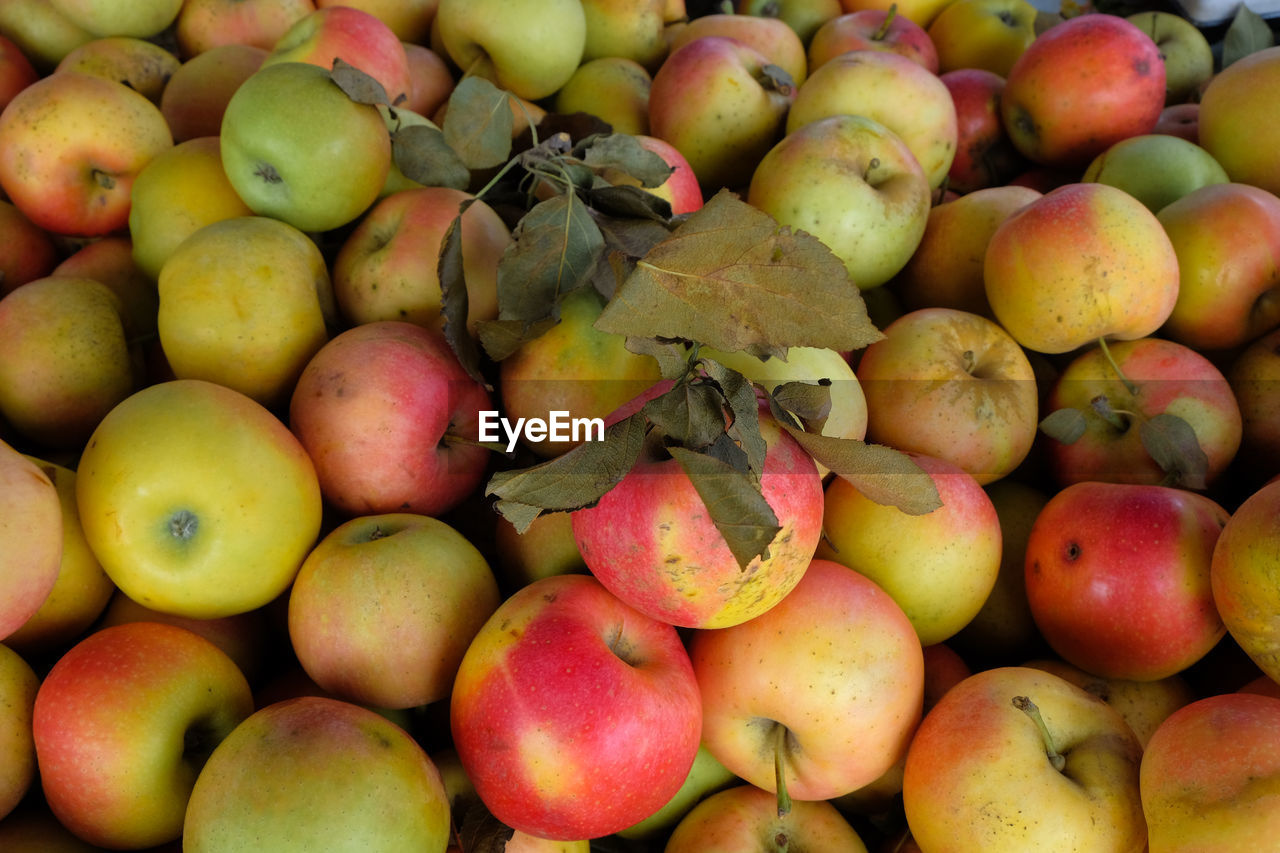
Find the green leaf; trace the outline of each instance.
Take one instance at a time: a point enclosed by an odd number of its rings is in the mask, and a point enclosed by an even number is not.
[[[402,127],[391,134],[392,152],[395,164],[407,178],[429,187],[445,187],[462,190],[468,189],[471,179],[470,170],[453,148],[446,143],[443,132],[434,126],[414,124]]]
[[[723,189],[646,254],[619,288],[596,322],[597,329],[633,337],[683,338],[725,351],[796,346],[824,347],[844,351],[860,349],[884,336],[869,319],[860,292],[849,278],[843,263],[812,235],[780,226],[773,218]]]
[[[646,420],[642,414],[636,413],[607,427],[602,440],[585,442],[548,461],[523,469],[494,473],[487,486],[485,494],[498,496],[497,508],[522,533],[542,511],[571,511],[593,505],[632,469],[642,449],[647,430]]]
[[[1271,47],[1275,44],[1275,35],[1265,20],[1242,1],[1238,7],[1223,37],[1221,67],[1224,68],[1252,53]]]
[[[455,86],[448,101],[443,121],[444,139],[470,169],[485,169],[505,164],[511,153],[513,121],[509,94],[481,77],[465,77]]]
[[[747,467],[758,489],[762,475],[767,445],[760,431],[759,412],[760,401],[757,396],[755,386],[742,374],[712,359],[703,359],[699,362],[707,374],[720,388],[731,414],[731,422],[726,432],[743,450]]]
[[[558,322],[557,316],[553,315],[529,323],[519,320],[493,320],[480,322],[476,328],[480,342],[487,356],[494,361],[501,361],[515,352],[524,344],[541,336]]]
[[[626,338],[624,344],[626,349],[638,355],[648,355],[657,361],[661,377],[668,380],[678,380],[689,371],[689,348],[687,342],[650,338]]]
[[[694,450],[706,448],[724,434],[726,429],[725,402],[719,388],[707,382],[694,380],[677,382],[671,389],[645,403],[641,410],[656,428],[672,443]]]
[[[830,390],[831,382],[828,378],[816,382],[800,381],[790,381],[777,386],[770,393],[776,404],[803,422],[806,428],[820,433],[830,412],[831,404]]]
[[[1191,489],[1205,489],[1207,484],[1208,460],[1192,427],[1181,417],[1163,412],[1141,423],[1139,434],[1142,444],[1148,453],[1166,475],[1165,484]]]
[[[476,341],[468,328],[469,301],[465,280],[462,253],[461,219],[463,215],[477,199],[469,198],[462,202],[457,216],[452,220],[443,237],[437,272],[442,294],[443,334],[459,362],[471,378],[485,386],[487,390],[493,390],[482,374],[480,354]]]
[[[852,484],[871,500],[879,504],[894,506],[908,514],[921,516],[942,506],[935,482],[907,453],[886,446],[870,444],[853,439],[826,436],[802,431],[783,422],[783,427],[815,460]]]
[[[641,187],[648,188],[658,187],[666,181],[674,170],[661,156],[645,148],[634,135],[614,133],[590,137],[582,143],[579,156],[586,165],[599,172],[609,169],[615,169],[629,175],[640,183]]]
[[[1084,435],[1087,425],[1086,419],[1083,413],[1075,408],[1063,408],[1054,411],[1040,421],[1039,428],[1046,435],[1064,444],[1071,444]]]
[[[724,538],[740,567],[744,569],[757,557],[767,559],[769,546],[781,529],[776,515],[750,476],[714,456],[680,447],[673,447],[668,450],[689,477],[717,529]]]
[[[334,58],[330,74],[333,80],[351,100],[361,104],[374,105],[382,104],[390,105],[386,90],[380,82],[362,70],[340,58]]]
[[[638,187],[627,185],[606,185],[586,189],[586,202],[592,209],[613,217],[647,219],[665,225],[672,217],[670,203],[666,200]]]
[[[604,239],[604,250],[591,282],[606,300],[611,299],[617,288],[635,268],[636,263],[658,243],[670,236],[670,232],[665,223],[651,218],[614,217],[592,209],[592,215]]]

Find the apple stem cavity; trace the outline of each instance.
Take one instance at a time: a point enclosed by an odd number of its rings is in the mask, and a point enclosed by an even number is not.
[[[785,817],[791,812],[792,801],[786,786],[786,742],[788,734],[787,728],[779,723],[775,723],[774,734],[774,749],[775,781],[777,800],[777,814],[780,818]]]
[[[198,529],[200,517],[188,510],[182,509],[173,514],[169,520],[169,532],[176,539],[186,542],[193,538]]]
[[[877,42],[882,41],[886,38],[889,30],[897,14],[897,6],[894,2],[887,10],[885,19],[872,36],[872,40]]]
[[[1036,725],[1039,731],[1046,749],[1046,754],[1053,768],[1060,772],[1064,770],[1066,761],[1065,757],[1057,751],[1052,737],[1037,705],[1028,696],[1016,696],[1011,700],[1014,706],[1029,716]]]

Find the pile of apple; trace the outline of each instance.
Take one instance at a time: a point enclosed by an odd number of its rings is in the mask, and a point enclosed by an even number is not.
[[[0,850],[375,851],[1229,851],[1273,849],[1280,825],[1280,51],[1267,24],[1242,6],[1218,52],[1195,24],[1166,10],[1121,16],[1070,3],[1053,15],[1018,0],[741,0],[735,9],[653,0],[9,0],[0,4]]]

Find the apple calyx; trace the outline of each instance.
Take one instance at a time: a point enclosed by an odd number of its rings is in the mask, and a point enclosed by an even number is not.
[[[786,762],[787,740],[790,733],[786,726],[774,721],[774,754],[775,782],[777,801],[777,816],[782,819],[791,813],[792,801],[786,786]],[[785,849],[785,835],[779,847]]]
[[[93,180],[101,189],[108,190],[114,189],[116,185],[115,177],[109,173],[99,169],[94,169],[91,173]]]
[[[194,538],[199,526],[199,517],[194,513],[186,509],[180,509],[170,516],[168,523],[168,529],[171,536],[184,544]]]
[[[1035,724],[1040,734],[1044,744],[1047,758],[1054,769],[1060,772],[1064,770],[1066,762],[1065,756],[1057,751],[1052,735],[1049,730],[1038,707],[1028,696],[1013,696],[1012,705],[1028,715]]]

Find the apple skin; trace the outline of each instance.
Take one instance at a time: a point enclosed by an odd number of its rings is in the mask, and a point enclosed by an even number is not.
[[[8,249],[0,259],[0,297],[26,283],[49,275],[58,262],[59,254],[52,235],[32,223],[16,206],[4,199],[0,199],[0,240]]]
[[[1160,484],[1167,475],[1143,447],[1138,418],[1149,418],[1164,413],[1179,416],[1190,425],[1207,460],[1206,483],[1211,484],[1220,478],[1237,454],[1242,438],[1242,418],[1234,394],[1225,377],[1209,359],[1184,345],[1161,338],[1149,337],[1109,344],[1110,354],[1126,378],[1138,388],[1131,393],[1098,346],[1082,351],[1065,366],[1049,390],[1044,409],[1046,413],[1068,406],[1084,412],[1085,433],[1071,444],[1050,440],[1045,448],[1052,474],[1058,485],[1094,480],[1125,483]],[[1093,409],[1090,401],[1104,394],[1113,411],[1137,414],[1121,415],[1122,425],[1110,423]]]
[[[465,201],[473,201],[461,218],[461,248],[463,276],[467,292],[467,328],[474,334],[478,323],[497,317],[497,268],[504,250],[512,244],[511,232],[491,206],[464,191],[443,187],[417,187],[393,193],[381,199],[366,213],[343,240],[332,265],[334,295],[340,315],[351,326],[385,319],[407,321],[443,332],[442,294],[438,266],[445,234]]]
[[[63,517],[58,493],[50,477],[31,459],[0,439],[0,571],[0,642],[18,630],[39,610],[56,583],[62,556],[63,540]]]
[[[722,628],[753,619],[777,604],[798,583],[808,567],[822,533],[822,482],[812,458],[763,411],[759,423],[767,445],[760,490],[782,526],[769,547],[768,559],[755,558],[742,569],[710,517],[690,478],[675,459],[652,449],[641,457],[629,473],[593,506],[572,512],[573,534],[590,572],[610,591],[645,615],[681,627]]]
[[[0,112],[21,91],[29,85],[37,81],[41,75],[36,70],[31,61],[14,41],[6,36],[0,34]]]
[[[122,2],[118,0],[48,0],[49,4],[73,23],[98,36],[128,36],[146,39],[159,35],[174,22],[184,0],[137,0],[133,2]]]
[[[169,79],[161,95],[159,105],[177,144],[198,137],[217,137],[220,132],[223,114],[234,91],[251,75],[260,68],[268,53],[266,49],[248,44],[235,43],[215,46],[184,61]]]
[[[1271,480],[1252,492],[1235,508],[1222,531],[1212,557],[1211,577],[1214,600],[1228,632],[1260,670],[1274,680],[1280,680],[1280,611],[1280,586],[1276,584],[1277,566],[1275,544],[1280,538],[1280,481]]]
[[[125,594],[151,608],[197,618],[212,618],[255,610],[282,594],[318,536],[321,520],[321,496],[314,468],[302,445],[272,413],[242,393],[203,380],[173,380],[147,386],[119,403],[96,428],[81,457],[76,480],[77,502],[86,539],[110,577]]]
[[[252,693],[244,676],[228,656],[209,641],[185,629],[153,622],[136,622],[95,631],[62,655],[42,681],[34,706],[33,731],[42,789],[53,812],[72,833],[93,844],[118,849],[136,849],[172,841],[180,836],[190,793],[210,751],[253,711]]]
[[[451,694],[450,715],[453,742],[463,766],[483,803],[506,825],[545,838],[573,840],[603,836],[627,828],[661,808],[681,787],[697,754],[702,726],[702,704],[688,655],[674,627],[643,615],[615,597],[590,575],[569,574],[539,579],[508,597],[475,636],[463,659]]]
[[[585,61],[555,95],[553,102],[554,112],[567,115],[580,112],[595,116],[610,125],[614,132],[635,135],[647,134],[649,95],[652,79],[650,73],[639,63],[625,57],[607,56]]]
[[[158,44],[139,38],[127,36],[108,36],[98,38],[79,46],[66,55],[55,68],[55,72],[74,71],[102,77],[106,79],[125,83],[158,105],[163,90],[171,76],[181,63],[177,56]]]
[[[982,188],[1005,186],[1017,175],[1027,168],[1028,162],[1014,146],[1000,116],[1000,99],[1006,84],[1004,77],[984,69],[957,69],[940,74],[939,78],[951,93],[957,116],[957,147],[948,175],[948,187],[960,193],[969,193]]]
[[[45,74],[51,71],[64,56],[76,47],[93,39],[94,35],[68,18],[47,0],[11,0],[0,6],[0,32],[14,43],[28,57],[38,73]]]
[[[333,6],[350,6],[372,14],[390,28],[400,40],[406,43],[424,43],[430,38],[430,28],[439,4],[439,0],[316,0],[315,4],[317,8],[325,8]]]
[[[1252,489],[1280,472],[1280,328],[1255,339],[1230,361],[1225,374],[1237,401],[1242,417],[1242,440],[1234,465],[1239,471],[1246,472]]]
[[[786,118],[786,130],[788,134],[815,120],[841,114],[861,115],[879,122],[892,131],[907,145],[924,171],[931,189],[939,188],[948,174],[957,149],[958,129],[956,109],[949,91],[936,75],[919,64],[897,53],[869,50],[855,50],[833,58],[819,67],[799,89]]]
[[[1198,188],[1160,211],[1157,216],[1170,238],[1179,262],[1180,285],[1175,307],[1161,330],[1163,335],[1203,352],[1227,350],[1242,346],[1280,325],[1280,199],[1268,191],[1242,183],[1226,183]]]
[[[803,44],[807,47],[823,24],[842,14],[843,9],[839,0],[737,0],[735,11],[739,14],[754,15],[762,17],[776,17],[789,25],[797,34]],[[684,6],[684,0],[679,0],[675,5]]]
[[[404,513],[357,517],[342,524],[322,538],[301,565],[288,597],[288,625],[291,644],[302,666],[320,687],[353,702],[391,710],[425,705],[447,697],[466,647],[500,602],[498,584],[484,556],[458,531],[433,517]]]
[[[218,745],[196,780],[183,823],[183,849],[190,853],[259,848],[278,851],[335,850],[414,850],[444,853],[451,837],[448,802],[438,769],[409,733],[369,709],[335,699],[311,696],[277,702],[258,709]]]
[[[440,0],[434,20],[440,42],[450,59],[465,73],[484,77],[519,98],[536,101],[552,95],[567,82],[581,62],[585,51],[587,31],[586,13],[580,0],[517,0],[513,2],[486,0]]]
[[[292,25],[316,9],[314,0],[273,0],[269,2],[244,2],[240,0],[184,0],[175,23],[175,36],[181,55],[188,60],[210,50],[230,45],[240,45],[269,52]]]
[[[1172,713],[1152,736],[1142,758],[1140,784],[1152,851],[1219,853],[1266,848],[1280,830],[1277,820],[1277,781],[1280,776],[1280,755],[1273,732],[1280,723],[1280,698],[1242,693],[1228,693],[1203,697]]]
[[[132,186],[136,174],[155,156],[173,146],[170,131],[158,107],[141,94],[118,82],[78,72],[65,72],[44,77],[18,94],[0,115],[0,188],[33,224],[56,234],[80,237],[102,236],[126,227]],[[45,130],[52,123],[62,131],[51,135]]]
[[[32,731],[33,710],[40,679],[29,663],[16,651],[4,644],[0,644],[0,706],[6,710],[0,717],[0,776],[0,820],[11,814],[31,788],[36,772],[36,754]]]
[[[1164,108],[1152,132],[1177,136],[1199,145],[1199,102],[1194,102],[1168,105]]]
[[[1002,185],[976,189],[950,201],[931,207],[923,236],[915,252],[889,285],[898,295],[906,312],[926,308],[947,308],[993,318],[986,296],[984,274],[985,254],[992,235],[1007,217],[1043,195],[1036,189],[1013,185]]]
[[[367,210],[384,186],[391,164],[390,136],[381,113],[372,105],[353,102],[336,84],[327,69],[304,62],[281,62],[269,65],[265,63],[236,89],[226,106],[219,136],[224,169],[234,189],[256,214],[277,218],[303,231],[327,231],[349,223]]]
[[[1173,310],[1179,291],[1178,260],[1173,245],[1157,218],[1139,201],[1118,188],[1096,183],[1071,183],[1048,192],[1005,219],[991,237],[984,260],[984,281],[987,298],[996,319],[1025,348],[1047,354],[1067,353],[1102,337],[1125,340],[1148,336],[1158,330]]]
[[[1096,676],[1149,682],[1175,675],[1200,660],[1226,633],[1214,604],[1210,580],[1211,554],[1229,514],[1219,503],[1203,495],[1173,487],[1080,481],[1056,492],[1038,515],[1027,542],[1025,562],[1027,596],[1036,624],[1049,645],[1066,661]]]
[[[963,69],[983,69],[1006,79],[1015,62],[1036,38],[1037,7],[1025,0],[955,0],[945,6],[929,26],[927,33],[936,47],[940,73]]]
[[[786,790],[794,800],[825,800],[847,794],[877,779],[904,755],[921,716],[925,666],[919,640],[901,608],[873,581],[830,560],[814,559],[798,585],[779,604],[754,619],[725,629],[695,631],[689,641],[689,653],[702,695],[704,744],[733,774],[766,791],[776,792],[775,753],[781,748]]]
[[[119,300],[107,286],[94,279],[54,275],[25,284],[0,300],[0,414],[29,441],[45,449],[77,450],[105,415],[135,389],[135,376]]]
[[[965,470],[982,486],[1006,476],[1024,461],[1038,433],[1038,389],[1033,367],[1019,344],[995,321],[967,311],[941,307],[919,309],[900,316],[884,329],[884,337],[864,349],[856,370],[868,404],[867,438],[876,443],[946,460]]]
[[[1218,72],[1206,85],[1200,97],[1198,132],[1199,142],[1224,168],[1233,181],[1251,185],[1273,193],[1280,193],[1280,167],[1269,153],[1280,147],[1280,131],[1260,118],[1275,113],[1280,92],[1280,45],[1254,52]]]
[[[776,795],[754,786],[741,784],[712,795],[698,804],[673,830],[664,848],[664,853],[778,853],[801,850],[827,850],[848,853],[866,853],[867,848],[857,832],[835,806],[825,801],[793,801],[790,813],[784,817],[778,816]]]
[[[636,134],[636,139],[643,148],[661,157],[673,171],[666,181],[658,186],[646,189],[669,203],[673,217],[690,213],[702,208],[704,201],[703,194],[696,175],[686,158],[674,146],[662,139],[646,134]],[[607,168],[601,175],[615,185],[640,184],[633,177]]]
[[[853,13],[870,8],[887,10],[893,6],[897,5],[897,14],[905,16],[926,29],[941,10],[948,4],[949,0],[907,0],[903,3],[896,3],[891,0],[841,0],[841,4],[845,13]]]
[[[825,243],[843,262],[854,284],[866,292],[890,280],[904,266],[918,246],[928,221],[931,193],[928,177],[904,141],[884,125],[866,116],[836,115],[809,123],[791,132],[764,155],[751,177],[746,201],[774,217],[780,224],[806,231]]]
[[[738,14],[730,12],[701,15],[693,18],[676,32],[670,42],[669,52],[673,53],[691,41],[710,36],[729,38],[756,50],[770,63],[785,71],[794,86],[801,86],[808,75],[808,63],[805,48],[797,33],[780,18]]]
[[[1038,35],[1009,70],[1001,104],[1002,119],[1015,146],[1030,160],[1043,165],[1072,168],[1082,166],[1119,139],[1150,132],[1164,106],[1166,75],[1159,49],[1149,36],[1127,19],[1107,13],[1068,18]]]
[[[766,80],[761,83],[769,59],[757,49],[725,36],[707,36],[694,40],[673,51],[653,76],[649,99],[649,134],[663,140],[677,149],[689,164],[707,197],[722,187],[738,188],[748,183],[756,166],[783,133],[785,117],[794,97],[794,86],[779,87]]]
[[[1209,153],[1196,144],[1174,136],[1153,133],[1139,135],[1118,141],[1101,153],[1086,167],[1081,180],[1105,183],[1122,189],[1140,200],[1154,213],[1176,200],[1203,186],[1227,183],[1229,179],[1225,171]]]
[[[933,480],[943,506],[923,515],[911,515],[893,506],[875,503],[845,479],[834,477],[828,482],[825,495],[824,538],[817,551],[819,557],[841,563],[871,579],[892,596],[911,621],[923,646],[948,640],[975,616],[993,587],[1000,568],[1002,540],[998,516],[989,496],[972,476],[951,462],[911,453],[912,459]]]
[[[327,6],[315,9],[293,23],[274,44],[264,62],[264,67],[277,63],[302,62],[314,64],[328,70],[333,68],[335,60],[340,59],[369,75],[382,86],[390,103],[395,104],[408,98],[412,88],[408,59],[400,40],[388,25],[369,12],[350,6]]]
[[[853,50],[878,50],[898,53],[916,62],[934,74],[939,73],[939,61],[935,43],[921,26],[910,19],[882,9],[866,9],[859,12],[840,14],[821,25],[808,44],[807,54],[810,73],[833,58]]]
[[[573,535],[571,515],[567,513],[549,513],[538,516],[522,533],[504,516],[496,513],[493,546],[497,556],[494,567],[503,588],[511,590],[518,589],[541,577],[570,573],[588,573]]]
[[[657,68],[668,54],[669,45],[665,35],[665,0],[582,0],[586,28],[582,64],[608,57],[629,60],[651,72]]]
[[[453,74],[446,60],[425,44],[405,41],[402,45],[406,53],[412,86],[408,99],[400,106],[424,116],[431,115],[445,103],[455,87]]]
[[[681,787],[666,804],[646,818],[616,834],[624,838],[639,840],[651,840],[668,836],[677,824],[702,800],[740,781],[711,754],[704,744],[700,744],[693,763]],[[776,810],[776,796],[773,800]]]
[[[1215,66],[1213,50],[1205,33],[1192,21],[1171,11],[1163,10],[1150,10],[1127,15],[1128,20],[1138,26],[1157,44],[1166,69],[1166,105],[1184,103],[1193,98],[1202,86],[1214,76]]]
[[[325,500],[340,513],[350,516],[404,511],[436,516],[454,507],[480,484],[488,464],[489,450],[465,443],[450,447],[447,434],[478,441],[479,411],[494,408],[484,387],[466,374],[441,333],[402,321],[378,321],[352,327],[332,338],[307,364],[294,389],[289,408],[290,426],[314,462]]]

